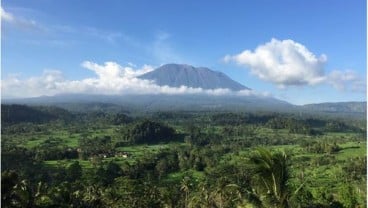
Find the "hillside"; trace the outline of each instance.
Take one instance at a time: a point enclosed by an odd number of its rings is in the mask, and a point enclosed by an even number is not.
[[[7,105],[1,104],[1,123],[6,125],[7,124],[12,124],[25,122],[42,123],[49,122],[53,120],[59,119],[68,120],[72,118],[72,114],[65,110],[61,108],[53,107],[42,106],[34,107],[23,105]]]

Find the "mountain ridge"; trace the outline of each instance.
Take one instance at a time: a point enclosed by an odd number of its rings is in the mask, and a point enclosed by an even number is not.
[[[303,108],[316,111],[333,112],[353,112],[366,113],[367,109],[367,102],[365,101],[360,102],[358,101],[347,101],[343,102],[331,102],[315,103],[302,105]]]
[[[176,95],[158,94],[136,95],[99,95],[77,94],[64,94],[54,96],[18,99],[3,99],[1,104],[20,104],[34,106],[42,105],[43,106],[54,106],[77,112],[85,112],[99,110],[110,112],[137,112],[141,113],[163,111],[187,111],[198,112],[205,111],[228,112],[266,112],[289,113],[295,114],[299,116],[310,115],[321,115],[329,117],[353,118],[366,119],[366,101],[360,102],[345,102],[327,103],[330,105],[336,105],[341,107],[328,110],[324,107],[325,103],[320,104],[294,105],[287,102],[270,97],[244,96],[227,95],[217,96],[201,94],[202,95]],[[360,107],[349,108],[344,106],[353,104]]]

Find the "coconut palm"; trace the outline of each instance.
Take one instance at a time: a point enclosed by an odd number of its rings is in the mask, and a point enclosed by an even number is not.
[[[188,201],[189,203],[188,199],[190,190],[192,185],[191,182],[191,178],[186,176],[186,177],[183,178],[180,185],[180,190],[184,192],[185,194],[185,207],[188,207]]]
[[[189,204],[188,202],[188,207],[198,207],[202,208],[215,207],[214,204],[213,195],[211,192],[209,184],[205,182],[201,182],[198,186],[198,192],[191,198]]]
[[[250,195],[253,199],[254,202],[257,202],[258,206],[265,207],[286,208],[289,207],[289,199],[291,195],[290,188],[288,187],[289,173],[287,165],[287,155],[283,152],[279,152],[273,153],[263,148],[258,148],[253,155],[249,156],[249,164],[251,165],[254,176],[255,189],[253,191]]]

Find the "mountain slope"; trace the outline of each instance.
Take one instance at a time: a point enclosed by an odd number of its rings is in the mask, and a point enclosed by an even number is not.
[[[196,88],[208,89],[227,88],[234,91],[244,90],[249,88],[244,86],[237,82],[231,79],[223,73],[214,71],[210,69],[203,67],[199,67],[197,68],[189,65],[181,64],[166,64],[152,71],[142,75],[138,78],[143,79],[154,80],[158,85],[162,86],[166,85],[172,87],[179,87],[183,85],[186,86]]]

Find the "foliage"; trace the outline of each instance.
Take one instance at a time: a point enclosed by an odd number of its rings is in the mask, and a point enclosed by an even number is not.
[[[80,146],[79,150],[81,158],[86,159],[89,157],[101,155],[113,154],[113,150],[110,136],[102,136],[104,137],[86,138],[81,138],[79,141],[79,146]]]
[[[155,122],[148,120],[144,120],[134,125],[129,131],[127,137],[129,142],[139,144],[143,143],[147,143],[151,144],[161,142],[165,142],[169,141],[173,139],[175,135],[175,130],[172,128],[157,122]]]
[[[24,122],[29,122],[42,123],[51,121],[57,119],[68,120],[72,119],[72,114],[65,110],[60,108],[54,107],[31,107],[24,105],[17,105],[15,104],[11,105],[7,105],[1,104],[1,120],[2,124],[14,124]]]

